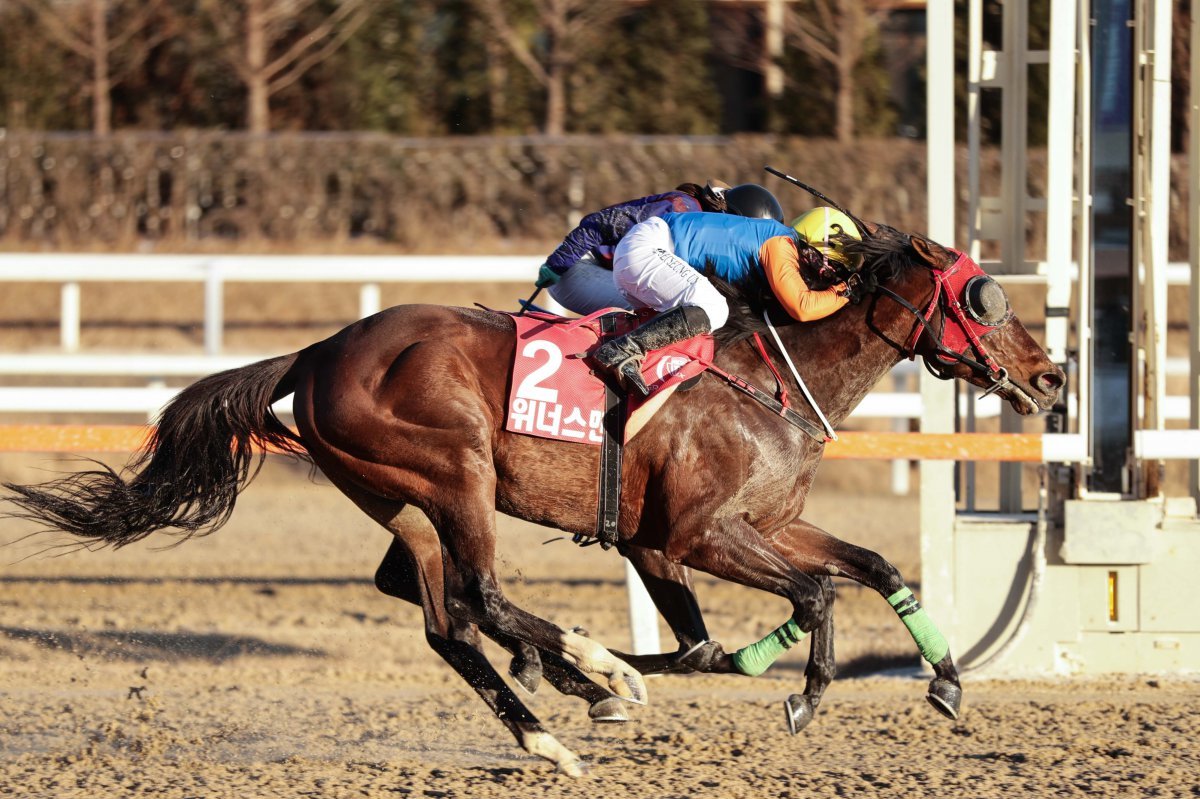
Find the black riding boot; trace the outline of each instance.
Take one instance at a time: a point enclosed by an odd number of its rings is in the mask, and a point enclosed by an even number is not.
[[[706,311],[696,306],[681,306],[655,317],[629,333],[605,343],[593,353],[592,359],[601,366],[614,374],[627,391],[634,390],[647,397],[650,392],[640,374],[641,363],[646,353],[712,330]]]

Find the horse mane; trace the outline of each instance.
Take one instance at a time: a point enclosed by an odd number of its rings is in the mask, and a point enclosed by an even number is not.
[[[880,285],[888,283],[896,279],[908,268],[912,265],[915,252],[911,245],[911,236],[888,226],[880,224],[876,230],[861,240],[850,237],[844,237],[841,243],[842,250],[850,257],[861,256],[863,260],[859,273],[868,292],[872,292]]]
[[[720,346],[745,339],[756,332],[765,332],[764,312],[769,312],[772,320],[778,326],[794,323],[775,298],[764,275],[752,269],[750,278],[736,286],[716,276],[710,263],[704,271],[709,280],[728,301],[730,311],[729,320],[714,336]],[[897,279],[912,263],[913,252],[910,236],[886,225],[879,225],[875,232],[861,240],[846,236],[840,243],[844,252],[850,256],[861,256],[863,263],[858,271],[864,291],[868,294],[873,293],[879,286]]]

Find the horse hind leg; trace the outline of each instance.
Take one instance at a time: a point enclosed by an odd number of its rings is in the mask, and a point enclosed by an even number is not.
[[[645,704],[647,694],[641,674],[601,645],[575,632],[569,632],[516,606],[504,596],[494,572],[495,540],[494,498],[495,494],[494,471],[491,480],[479,479],[477,471],[475,480],[465,479],[459,483],[460,492],[446,497],[440,508],[431,508],[426,511],[450,557],[445,564],[446,608],[452,615],[533,645],[543,652],[557,652],[571,665],[586,673],[603,676],[614,696],[639,704]]]
[[[690,569],[670,561],[659,551],[642,547],[630,547],[625,555],[638,573],[658,612],[667,623],[680,646],[675,652],[643,655],[630,655],[614,650],[614,654],[632,665],[643,675],[679,673],[731,673],[736,671],[731,658],[719,643],[710,639],[691,580]]]
[[[514,654],[514,663],[520,660],[524,667],[524,675],[532,680],[532,686],[522,684],[521,678],[513,675],[518,683],[531,694],[543,677],[562,694],[581,698],[589,704],[589,716],[593,721],[610,723],[627,721],[629,717],[624,708],[625,703],[615,699],[608,691],[593,682],[556,655],[548,652],[543,665],[543,659],[536,648],[501,634],[485,630],[486,634]],[[377,589],[386,594],[420,606],[422,602],[419,587],[419,579],[413,558],[401,540],[394,539],[376,573],[375,581]],[[482,650],[478,626],[447,615],[451,638]]]
[[[369,495],[353,486],[334,479],[335,484],[357,505],[396,537],[376,576],[376,584],[385,592],[419,605],[423,611],[427,643],[483,700],[525,751],[554,763],[557,769],[570,777],[582,776],[586,771],[578,756],[559,742],[524,705],[497,673],[479,648],[478,632],[473,626],[460,623],[447,613],[443,603],[441,544],[417,509]]]

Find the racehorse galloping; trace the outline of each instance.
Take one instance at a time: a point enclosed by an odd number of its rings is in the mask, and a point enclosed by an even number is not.
[[[238,492],[252,475],[255,445],[267,445],[310,458],[337,487],[397,538],[376,580],[385,591],[422,604],[428,642],[484,699],[525,749],[577,774],[580,760],[544,730],[483,657],[472,624],[518,652],[546,652],[551,682],[596,704],[596,696],[580,688],[578,670],[601,676],[619,697],[644,702],[645,688],[638,671],[600,645],[518,608],[503,595],[494,568],[496,511],[570,532],[594,533],[599,449],[505,432],[507,381],[515,344],[511,319],[491,311],[403,305],[377,314],[299,352],[204,378],[180,393],[164,411],[152,440],[133,464],[129,481],[110,471],[81,472],[38,486],[9,486],[20,514],[96,543],[120,546],[167,528],[187,536],[212,532],[228,519]],[[620,541],[650,580],[652,596],[691,599],[685,566],[789,599],[794,613],[779,633],[794,640],[813,632],[807,691],[808,716],[832,675],[831,574],[871,586],[891,602],[935,671],[930,698],[946,715],[957,715],[961,689],[949,650],[892,565],[869,550],[847,544],[799,518],[825,445],[711,376],[674,397],[625,448]],[[1064,382],[1062,374],[1010,313],[995,314],[996,284],[983,286],[993,309],[983,308],[983,334],[950,336],[964,302],[975,317],[980,309],[939,277],[958,268],[958,254],[920,237],[868,224],[861,248],[866,299],[820,322],[789,325],[778,330],[820,406],[836,426],[902,356],[919,354],[944,377],[956,377],[993,389],[1023,415],[1050,407]],[[771,386],[772,374],[745,343],[719,347],[715,365],[761,386]],[[270,404],[294,391],[295,435],[272,415]],[[700,616],[676,612],[672,627],[704,644]],[[764,668],[762,653],[750,648],[750,655],[734,665],[745,674]],[[719,671],[727,657],[710,648],[704,666]],[[945,343],[971,340],[951,353]]]

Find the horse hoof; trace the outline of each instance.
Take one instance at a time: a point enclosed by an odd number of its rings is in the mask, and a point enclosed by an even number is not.
[[[527,661],[519,664],[515,659],[510,666],[509,672],[518,686],[530,695],[535,695],[542,679],[540,664],[535,666]]]
[[[583,762],[577,758],[568,760],[558,762],[556,767],[559,772],[569,777],[576,778],[580,778],[586,776],[587,770]]]
[[[641,675],[635,672],[618,675],[610,682],[611,690],[617,698],[640,705],[645,705],[648,701],[648,693]]]
[[[940,678],[936,678],[931,682],[927,700],[936,710],[951,720],[959,719],[962,694],[961,686]]]
[[[629,716],[626,710],[626,703],[614,698],[610,697],[598,701],[591,705],[588,715],[594,723],[622,723],[629,720]]]
[[[786,717],[789,733],[794,736],[807,727],[816,716],[811,702],[807,696],[793,693],[784,703]]]

